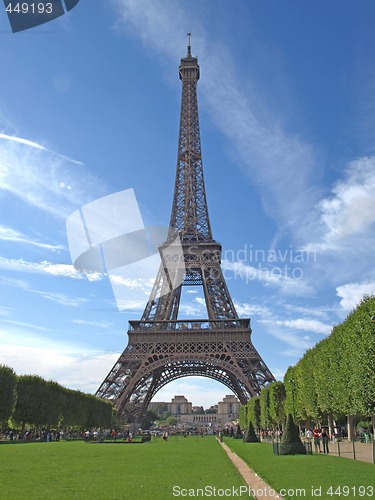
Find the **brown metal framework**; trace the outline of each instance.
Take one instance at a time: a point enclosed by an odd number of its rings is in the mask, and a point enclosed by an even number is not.
[[[252,396],[259,394],[261,388],[275,380],[250,340],[250,319],[239,319],[221,270],[221,245],[213,239],[207,205],[203,171],[197,99],[197,82],[199,78],[198,58],[192,57],[189,37],[187,56],[181,59],[179,73],[182,84],[182,93],[176,179],[168,239],[159,249],[162,261],[150,297],[140,321],[130,321],[128,345],[98,390],[96,395],[113,401],[116,405],[118,412],[133,420],[139,419],[158,390],[166,384],[178,378],[194,375],[209,377],[222,383],[232,390],[243,404]],[[202,286],[209,319],[177,321],[182,286]],[[182,252],[172,251],[177,240],[182,244]]]

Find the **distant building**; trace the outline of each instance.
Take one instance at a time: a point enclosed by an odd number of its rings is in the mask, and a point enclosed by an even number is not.
[[[238,399],[233,395],[226,395],[221,402],[208,408],[209,413],[205,413],[203,407],[195,406],[193,407],[191,401],[190,403],[184,395],[176,395],[171,402],[165,403],[151,402],[148,408],[153,409],[159,407],[159,405],[167,405],[169,414],[177,418],[178,423],[177,427],[182,429],[197,428],[201,429],[206,428],[217,429],[225,427],[225,425],[239,418],[239,410],[241,405]]]
[[[233,395],[226,395],[222,401],[218,403],[218,414],[221,415],[233,415],[233,418],[237,418],[239,417],[240,407],[241,405],[238,399]]]
[[[192,414],[192,403],[187,400],[183,395],[178,395],[173,398],[171,403],[168,403],[168,413],[173,416],[184,415],[188,415]]]

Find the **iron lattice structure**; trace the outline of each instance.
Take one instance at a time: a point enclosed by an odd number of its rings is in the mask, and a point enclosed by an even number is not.
[[[251,342],[250,319],[239,319],[221,270],[221,245],[213,239],[208,212],[203,171],[197,97],[197,82],[200,76],[197,58],[192,57],[189,37],[187,56],[181,59],[179,74],[182,84],[182,92],[177,167],[172,211],[167,242],[160,246],[161,265],[151,294],[140,321],[130,321],[128,345],[96,393],[100,397],[113,400],[119,413],[136,422],[143,415],[155,393],[170,381],[186,376],[197,375],[212,378],[222,383],[232,390],[244,405],[250,398],[275,379]],[[178,320],[178,315],[182,286],[202,286],[208,315],[206,320]]]

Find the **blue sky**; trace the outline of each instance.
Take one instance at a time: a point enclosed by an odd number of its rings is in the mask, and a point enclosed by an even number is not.
[[[374,249],[375,245],[375,34],[373,27],[375,4],[370,0],[293,1],[199,0],[82,0],[69,14],[42,26],[13,35],[3,8],[0,12],[1,57],[0,110],[0,360],[20,373],[35,373],[74,388],[94,393],[127,343],[127,320],[140,318],[144,306],[118,311],[109,278],[101,273],[81,274],[72,267],[66,232],[66,218],[89,202],[125,189],[134,188],[145,226],[169,223],[174,183],[181,89],[178,74],[179,59],[186,54],[186,32],[192,31],[192,53],[199,58],[201,73],[198,91],[203,158],[209,211],[214,237],[223,244],[223,269],[240,317],[252,317],[252,341],[277,379],[311,347],[329,333],[333,325],[342,321],[365,293],[375,293]],[[176,394],[184,394],[193,404],[212,405],[228,393],[228,388],[207,379],[184,378],[167,385],[156,396],[155,400],[169,400]],[[191,290],[183,295],[181,317],[205,317],[201,294]]]

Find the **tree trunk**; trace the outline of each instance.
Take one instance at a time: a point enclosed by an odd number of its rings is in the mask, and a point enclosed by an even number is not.
[[[355,436],[354,425],[354,420],[353,416],[348,415],[347,418],[348,436],[348,440],[354,440]]]
[[[333,419],[332,414],[328,414],[328,422],[329,430],[329,434],[332,438],[333,434]]]

